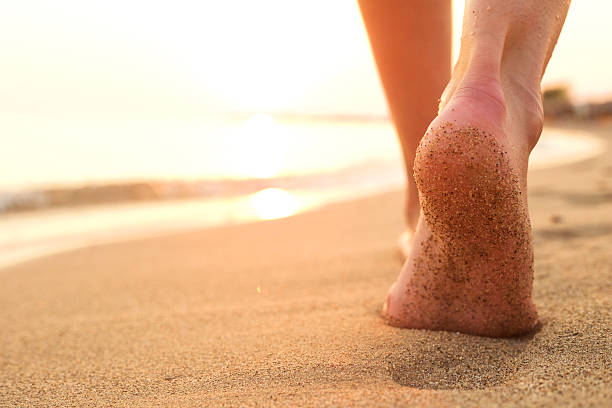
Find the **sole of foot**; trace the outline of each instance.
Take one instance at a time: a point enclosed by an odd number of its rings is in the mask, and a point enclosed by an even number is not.
[[[463,110],[461,103],[449,104],[431,125],[418,148],[414,169],[421,205],[421,215],[409,249],[405,251],[407,258],[398,278],[389,291],[383,310],[383,316],[391,325],[405,328],[453,331],[492,337],[508,337],[521,335],[533,331],[538,325],[537,311],[532,299],[533,263],[532,237],[527,205],[525,176],[527,163],[521,149],[517,149],[501,121],[491,120],[491,115],[478,115],[473,107]]]

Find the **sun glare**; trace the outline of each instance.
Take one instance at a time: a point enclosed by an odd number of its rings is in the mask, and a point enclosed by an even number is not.
[[[247,122],[233,141],[232,158],[234,172],[241,176],[256,178],[269,178],[277,175],[283,166],[286,154],[289,148],[288,141],[281,132],[281,128],[272,117],[264,114],[254,114]]]
[[[299,210],[299,206],[298,202],[294,196],[288,192],[284,190],[276,188],[267,188],[256,193],[251,196],[250,201],[252,207],[259,218],[264,220],[268,220],[286,217],[294,214]]]

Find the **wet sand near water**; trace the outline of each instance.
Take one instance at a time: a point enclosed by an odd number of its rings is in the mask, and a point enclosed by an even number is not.
[[[397,406],[607,406],[612,398],[612,298],[612,153],[609,148],[602,156],[562,167],[533,171],[529,179],[529,195],[535,243],[535,275],[534,296],[543,325],[540,331],[518,339],[492,339],[453,333],[398,329],[385,325],[378,315],[385,293],[401,266],[395,240],[402,229],[402,191],[340,204],[286,219],[199,231],[85,248],[32,261],[0,270],[0,406],[34,407],[95,406],[139,407],[158,406]],[[612,142],[612,125],[602,125],[591,128],[609,147]]]

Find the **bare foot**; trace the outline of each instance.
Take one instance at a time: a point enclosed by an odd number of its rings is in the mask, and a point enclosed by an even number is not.
[[[413,239],[420,215],[420,207],[419,196],[412,171],[410,171],[408,176],[406,189],[405,214],[406,224],[404,232],[402,232],[398,238],[398,243],[399,255],[404,262],[408,257],[411,250]]]
[[[398,279],[389,290],[383,311],[384,317],[394,326],[409,328],[456,331],[485,336],[502,337],[519,335],[533,330],[537,324],[537,312],[532,300],[533,254],[531,230],[527,206],[526,179],[528,154],[541,132],[540,100],[525,96],[521,91],[511,92],[495,81],[462,77],[455,88],[451,80],[452,95],[421,141],[414,164],[414,172],[421,205],[421,214],[407,259]]]
[[[413,238],[415,234],[408,229],[402,232],[398,238],[398,247],[402,261],[405,261],[408,257],[411,251]]]

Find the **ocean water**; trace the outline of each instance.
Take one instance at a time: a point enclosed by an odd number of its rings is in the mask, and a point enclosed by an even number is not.
[[[0,129],[3,145],[0,155],[0,191],[10,191],[43,186],[89,185],[99,183],[152,180],[240,179],[291,176],[333,171],[369,161],[400,161],[400,151],[390,123],[385,120],[342,120],[331,118],[275,118],[261,113],[249,116],[190,119],[116,119],[67,117],[52,115],[31,116],[19,115],[1,118]]]
[[[244,180],[245,191],[215,192],[178,199],[171,197],[150,201],[119,201],[96,205],[51,207],[38,210],[0,213],[0,267],[57,252],[84,246],[205,227],[286,217],[331,203],[402,188],[404,176],[400,150],[391,123],[386,120],[327,118],[276,118],[260,114],[247,117],[191,120],[178,119],[97,121],[83,118],[70,120],[54,116],[31,118],[14,116],[0,125],[4,147],[0,154],[0,209],[18,195],[28,191],[40,192],[50,188],[78,189],[84,186],[104,186],[110,183],[197,181],[229,183]],[[540,142],[532,154],[530,168],[534,169],[589,157],[602,148],[598,140],[586,134],[546,128]]]

